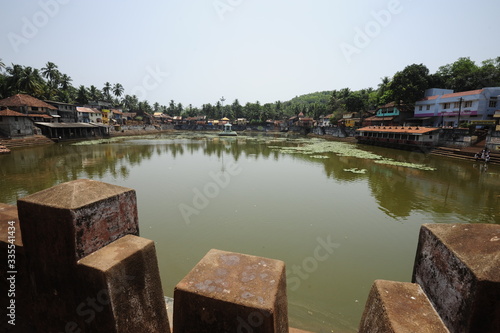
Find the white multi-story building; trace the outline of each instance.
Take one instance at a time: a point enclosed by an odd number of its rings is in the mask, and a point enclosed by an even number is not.
[[[78,122],[89,123],[101,123],[102,121],[102,112],[99,110],[94,108],[80,107],[76,107],[77,119]]]
[[[422,100],[415,102],[415,108],[414,117],[422,119],[422,124],[432,126],[458,127],[462,124],[491,125],[496,124],[493,116],[500,107],[500,87],[489,87],[477,90],[454,93],[453,90],[441,89],[429,89],[425,92],[425,96]]]

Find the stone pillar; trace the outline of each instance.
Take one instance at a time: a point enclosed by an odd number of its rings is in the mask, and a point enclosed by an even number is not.
[[[210,250],[205,256],[176,287],[174,293],[174,316],[173,325],[175,333],[194,332],[245,332],[288,333],[288,327],[285,264],[281,261],[247,255],[216,250]]]
[[[81,302],[79,298],[86,285],[80,285],[77,270],[77,261],[95,251],[128,234],[139,235],[135,190],[89,180],[76,180],[53,187],[18,200],[18,211],[29,273],[33,291],[35,324],[39,332],[73,332],[75,325],[82,326],[82,317],[75,314]]]
[[[429,333],[449,333],[446,327],[438,315],[430,302],[418,284],[388,281],[380,280],[376,280],[371,288],[359,328],[359,333],[406,333],[410,332]]]
[[[486,224],[429,224],[422,226],[420,233],[412,280],[420,285],[431,301],[451,333],[462,332],[471,332],[492,333],[500,332],[500,225]]]
[[[78,263],[80,270],[80,277],[86,284],[86,294],[91,296],[84,300],[77,309],[78,314],[82,316],[88,332],[126,333],[146,332],[151,333],[170,333],[170,330],[157,261],[155,247],[153,241],[131,235],[127,235],[82,259]]]

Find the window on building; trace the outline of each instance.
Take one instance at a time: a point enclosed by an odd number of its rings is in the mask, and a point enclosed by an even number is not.
[[[419,111],[422,111],[423,110],[423,106],[419,106]]]
[[[444,103],[443,105],[443,109],[449,109],[450,107],[450,103]]]
[[[38,107],[31,107],[31,110],[34,111],[38,111]]]
[[[460,106],[460,102],[455,102],[454,104],[454,108],[459,108]]]
[[[497,99],[496,97],[492,97],[489,102],[489,107],[494,108],[497,106]]]
[[[426,110],[430,110],[430,107],[432,106],[428,105],[427,104]]]
[[[464,107],[468,108],[466,107],[472,107],[472,101],[465,101]]]

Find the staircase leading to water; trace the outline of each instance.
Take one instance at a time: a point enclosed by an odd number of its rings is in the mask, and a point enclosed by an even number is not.
[[[449,157],[457,159],[468,160],[475,161],[475,154],[481,151],[484,144],[481,146],[471,147],[464,149],[453,148],[445,147],[436,147],[432,150],[430,154],[433,155]],[[490,164],[500,164],[500,154],[496,153],[490,152]],[[478,161],[483,162],[480,158]]]
[[[33,135],[35,136],[25,138],[15,139],[1,139],[0,141],[0,145],[2,145],[9,149],[15,148],[32,146],[41,145],[53,144],[55,142],[42,135]]]

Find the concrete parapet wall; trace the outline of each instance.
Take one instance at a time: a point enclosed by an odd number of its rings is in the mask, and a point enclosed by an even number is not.
[[[18,217],[17,207],[0,203],[0,257],[3,259],[0,272],[0,307],[6,311],[0,311],[2,317],[0,323],[0,332],[17,332],[30,333],[34,332],[33,319],[33,298],[30,280],[26,265],[26,259]],[[9,273],[12,271],[16,273]]]
[[[372,286],[359,327],[359,333],[405,333],[409,332],[430,333],[449,333],[449,332],[430,302],[426,295],[418,284],[378,280]]]
[[[157,262],[154,241],[131,235],[127,235],[78,261],[80,272],[79,277],[86,286],[79,313],[84,315],[84,322],[89,332],[132,333],[140,332],[165,333],[170,331]],[[92,295],[91,300],[95,306],[86,305],[88,294]]]
[[[485,333],[500,332],[500,226],[487,224],[428,224],[421,227],[412,280],[415,284],[384,281],[376,281],[371,290],[360,325],[359,333],[395,332],[418,332]]]
[[[8,271],[16,269],[15,296],[0,302],[5,309],[14,299],[16,328],[2,322],[1,329],[8,332],[69,332],[73,333],[100,332],[171,332],[160,279],[154,243],[139,236],[135,190],[89,180],[75,180],[19,199],[16,215],[15,207],[0,204],[0,252],[6,257],[15,248],[15,268],[5,267],[1,273],[3,293],[9,288]],[[398,332],[467,332],[500,333],[500,225],[478,224],[432,224],[422,225],[413,273],[413,284],[376,280],[371,290],[360,325],[360,333]],[[269,332],[274,333],[303,332],[288,327],[285,265],[282,261],[212,249],[174,289],[173,332]],[[15,235],[15,240],[8,239],[10,234]]]
[[[412,280],[421,285],[443,320],[452,333],[465,332],[476,332],[487,333],[500,332],[500,226],[487,224],[430,224],[422,226],[419,238],[419,242]]]
[[[247,255],[216,250],[211,250],[176,287],[174,293],[174,332],[251,332],[288,333],[288,322],[285,269],[285,264],[281,261]]]
[[[58,332],[65,331],[68,324],[74,322],[75,310],[79,306],[77,260],[93,252],[119,238],[128,234],[138,234],[138,224],[135,191],[118,186],[87,180],[77,180],[53,187],[18,200],[18,212],[29,273],[32,285],[35,325],[40,332]],[[76,325],[82,325],[81,318],[77,318]]]
[[[6,255],[9,250],[8,226],[15,223],[18,231],[15,243],[18,294],[14,297],[16,326],[2,322],[2,330],[8,332],[100,333],[154,332],[171,333],[171,328],[162,289],[154,242],[137,236],[139,232],[135,190],[89,180],[77,180],[53,187],[18,200],[18,207],[0,204],[0,251]],[[309,333],[288,327],[285,265],[281,261],[212,249],[200,262],[176,287],[174,309],[175,332],[230,332]],[[1,286],[7,290],[5,268]]]

